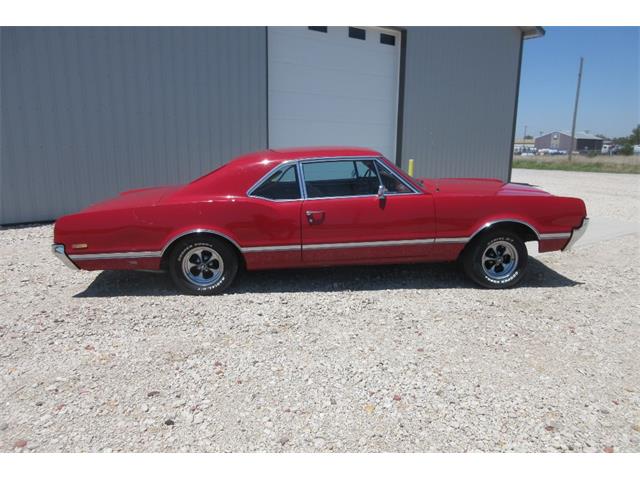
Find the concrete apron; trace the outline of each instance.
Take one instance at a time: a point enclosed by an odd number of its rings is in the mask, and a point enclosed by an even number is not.
[[[623,221],[612,218],[604,217],[590,217],[589,225],[585,233],[572,248],[574,249],[579,248],[600,242],[635,233],[640,234],[640,222],[636,223]],[[530,256],[536,256],[541,255],[538,251],[538,242],[527,242],[527,248]]]

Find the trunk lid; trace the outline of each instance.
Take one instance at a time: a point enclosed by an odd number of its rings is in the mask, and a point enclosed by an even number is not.
[[[122,192],[116,197],[105,200],[94,204],[83,210],[83,212],[98,211],[102,210],[117,209],[133,208],[151,206],[158,204],[164,198],[182,188],[181,184],[176,186],[169,186],[135,189]]]

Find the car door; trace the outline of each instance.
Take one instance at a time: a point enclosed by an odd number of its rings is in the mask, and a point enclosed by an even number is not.
[[[237,202],[235,209],[237,216],[233,229],[237,236],[243,239],[243,254],[248,269],[296,267],[301,265],[300,218],[302,202],[301,188],[298,176],[298,168],[295,162],[283,164],[271,171],[251,189],[245,202]]]
[[[375,158],[336,158],[334,159],[308,160],[300,162],[300,172],[305,195],[301,211],[302,262],[307,265],[324,265],[358,263],[390,263],[394,261],[427,259],[432,255],[435,232],[435,221],[433,197],[428,193],[420,191],[406,182]]]

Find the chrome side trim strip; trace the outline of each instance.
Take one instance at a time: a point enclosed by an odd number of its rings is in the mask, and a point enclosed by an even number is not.
[[[436,244],[459,243],[467,243],[470,239],[470,237],[445,237],[441,238],[436,238],[435,241]]]
[[[266,246],[246,247],[240,249],[242,253],[266,252],[279,251],[299,251],[302,247],[298,244],[294,245],[290,245],[270,246]]]
[[[139,252],[127,252],[107,253],[85,254],[75,254],[69,255],[69,259],[82,261],[93,260],[125,259],[134,258],[157,258],[162,256],[162,251],[141,251]]]
[[[403,240],[382,241],[360,242],[331,243],[321,244],[311,244],[302,246],[302,250],[319,250],[339,248],[355,248],[372,247],[395,246],[410,245],[433,244],[435,240],[432,238],[427,238],[423,239]]]
[[[171,238],[165,245],[160,253],[160,256],[163,256],[167,249],[177,240],[187,235],[195,233],[210,233],[221,237],[227,240],[235,246],[238,250],[242,250],[239,244],[228,236],[217,231],[208,229],[193,229],[181,233]]]
[[[52,252],[64,265],[73,270],[80,270],[71,260],[66,254],[64,245],[60,244],[52,244]]]
[[[472,239],[485,229],[497,224],[507,222],[519,223],[528,227],[533,231],[539,241],[540,237],[540,233],[530,224],[524,221],[516,219],[510,218],[501,218],[503,219],[498,219],[490,221],[486,223],[481,227],[474,232],[469,238],[470,241]]]
[[[571,236],[571,232],[565,232],[567,233],[561,233],[541,234],[539,237],[540,240],[545,240],[562,239],[567,238]]]

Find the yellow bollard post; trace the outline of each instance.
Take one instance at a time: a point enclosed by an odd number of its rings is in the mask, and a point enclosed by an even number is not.
[[[409,159],[408,162],[408,175],[412,177],[413,177],[414,173],[414,159]]]

